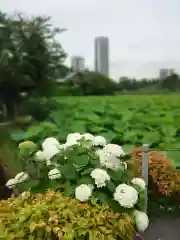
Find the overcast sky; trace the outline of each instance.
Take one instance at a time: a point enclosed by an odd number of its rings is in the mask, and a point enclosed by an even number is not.
[[[80,55],[84,56],[87,66],[92,70],[94,66],[94,37],[100,35],[108,36],[110,41],[110,72],[112,77],[117,78],[120,76],[134,76],[139,78],[146,77],[153,77],[157,76],[159,68],[167,67],[176,69],[180,73],[180,0],[0,0],[0,9],[6,12],[19,11],[31,14],[43,14],[51,16],[53,24],[61,28],[66,28],[69,30],[58,36],[58,39],[69,56],[74,55]],[[69,63],[69,58],[66,62]]]

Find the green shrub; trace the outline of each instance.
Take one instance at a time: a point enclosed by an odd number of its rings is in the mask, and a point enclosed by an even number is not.
[[[148,218],[146,214],[142,212],[144,208],[145,190],[146,186],[144,180],[137,178],[135,179],[131,177],[131,172],[128,167],[129,163],[129,156],[125,154],[121,146],[114,144],[108,144],[107,140],[101,136],[94,136],[88,133],[83,134],[77,133],[68,134],[65,144],[60,144],[58,140],[51,137],[45,139],[39,151],[38,145],[30,141],[19,144],[20,151],[19,156],[26,170],[17,174],[13,179],[8,180],[6,186],[10,188],[18,188],[18,191],[22,192],[30,189],[32,193],[44,192],[48,189],[59,189],[66,196],[73,196],[81,202],[87,202],[94,198],[98,199],[101,203],[109,206],[113,211],[121,213],[129,213],[132,217],[135,213],[135,220],[137,229],[143,231],[148,227]],[[136,221],[137,216],[138,214],[138,221]]]
[[[69,197],[63,197],[60,193],[49,191],[44,194],[30,195],[27,193],[17,198],[12,198],[8,200],[0,202],[0,235],[2,240],[28,239],[31,240],[40,240],[44,239],[49,240],[58,239],[58,235],[63,235],[63,240],[74,240],[72,239],[83,240],[87,239],[92,240],[108,239],[113,240],[121,239],[124,240],[131,240],[134,233],[132,218],[127,214],[114,213],[108,206],[100,205],[93,198],[89,204],[85,203],[81,203],[77,200]]]
[[[57,104],[56,100],[53,100],[49,98],[31,98],[33,99],[29,99],[27,103],[26,102],[25,106],[27,114],[31,115],[34,119],[38,121],[42,121],[46,119],[48,117],[52,110],[53,109],[59,108],[60,106],[61,105]]]
[[[78,86],[72,86],[60,85],[58,86],[57,84],[56,89],[55,88],[52,95],[53,97],[55,96],[59,96],[57,97],[64,96],[79,96],[83,95],[81,88]]]

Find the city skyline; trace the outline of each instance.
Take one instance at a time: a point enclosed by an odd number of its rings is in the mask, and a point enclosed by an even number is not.
[[[26,2],[19,0],[14,1],[6,0],[1,0],[0,6],[2,11],[11,12],[15,10],[29,14],[39,14],[52,16],[52,24],[61,28],[67,28],[68,31],[58,36],[57,38],[69,56],[66,63],[70,65],[70,58],[73,54],[82,56],[86,59],[87,67],[93,70],[93,47],[93,41],[95,37],[101,35],[108,36],[110,40],[110,47],[111,51],[110,58],[110,76],[116,79],[120,76],[124,76],[140,78],[147,77],[149,78],[157,76],[160,68],[173,68],[176,72],[180,72],[180,34],[178,24],[180,20],[179,10],[180,8],[180,0],[175,0],[171,1],[167,0],[146,0],[127,0],[125,1],[113,0],[113,3],[106,0],[102,1],[88,0],[84,1],[80,0],[73,1],[73,0],[60,1],[56,0],[47,0],[45,5],[43,0],[38,1],[33,0]]]

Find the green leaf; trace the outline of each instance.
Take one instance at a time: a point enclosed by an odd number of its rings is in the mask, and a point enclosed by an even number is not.
[[[93,194],[99,201],[100,199],[100,202],[104,204],[108,204],[108,198],[107,194],[104,193],[98,190],[97,190],[93,192]]]
[[[134,147],[134,145],[132,144],[125,144],[127,145],[123,145],[123,148],[124,152],[128,154],[128,153],[132,153],[131,152]]]
[[[70,181],[66,181],[64,185],[64,194],[68,196],[70,196],[74,195],[75,191],[76,185],[71,183]]]
[[[95,169],[93,168],[89,168],[88,166],[88,168],[80,172],[80,173],[82,176],[86,175],[90,175],[90,173]]]
[[[112,141],[116,136],[116,133],[112,131],[107,131],[109,132],[105,132],[101,133],[101,136],[105,137],[108,141]]]
[[[60,166],[60,169],[62,173],[63,174],[65,179],[72,180],[76,180],[77,174],[76,169],[73,165],[68,163],[69,164],[66,164],[62,166]]]
[[[39,125],[30,126],[27,130],[26,135],[27,139],[30,138],[34,137],[35,136],[36,136],[42,132],[44,128],[43,127],[41,124]]]
[[[50,129],[52,131],[59,131],[59,127],[58,129],[57,125],[54,124],[50,122],[45,121],[47,122],[44,122],[41,124],[43,128],[48,129]]]
[[[112,170],[108,170],[108,173],[113,180],[117,183],[121,182],[124,172],[122,169],[118,169],[117,171]]]
[[[25,132],[21,130],[16,130],[18,131],[13,131],[10,135],[11,139],[15,141],[21,141],[26,139],[26,132]]]
[[[139,194],[139,196],[138,201],[136,205],[139,210],[144,211],[145,201],[146,201],[145,196],[145,192],[143,191],[142,190]]]
[[[89,162],[89,158],[87,154],[85,155],[77,156],[73,159],[73,163],[76,165],[81,166],[87,166]]]
[[[82,155],[84,155],[89,154],[87,153],[91,150],[85,147],[81,147],[77,146],[78,147],[75,147],[76,154],[79,156]]]
[[[89,176],[90,177],[85,176],[87,177],[82,177],[78,182],[79,186],[81,184],[94,184],[94,180]]]
[[[108,180],[106,185],[109,190],[113,193],[114,193],[116,186],[114,182],[110,180],[109,182]]]
[[[118,213],[126,212],[124,213],[131,212],[131,209],[128,210],[127,208],[123,208],[118,202],[111,198],[111,200],[109,197],[108,201],[108,205],[112,208],[114,212],[120,212]]]
[[[79,133],[85,132],[85,122],[83,121],[76,121],[76,123],[75,121],[73,125],[71,125],[70,130],[70,132],[81,132]]]

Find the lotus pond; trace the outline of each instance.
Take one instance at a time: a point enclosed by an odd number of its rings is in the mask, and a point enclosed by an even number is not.
[[[110,141],[122,145],[127,152],[135,146],[139,146],[145,143],[149,144],[150,148],[160,149],[172,159],[176,166],[180,166],[179,151],[166,151],[166,149],[180,149],[180,95],[176,94],[172,94],[162,95],[164,94],[152,95],[125,95],[93,97],[61,97],[47,100],[47,106],[50,101],[55,101],[55,107],[51,109],[51,112],[45,121],[37,122],[30,126],[24,130],[21,129],[11,130],[11,136],[15,141],[32,140],[41,140],[45,137],[52,135],[63,141],[69,132],[88,132],[97,135],[101,135],[105,137]]]

